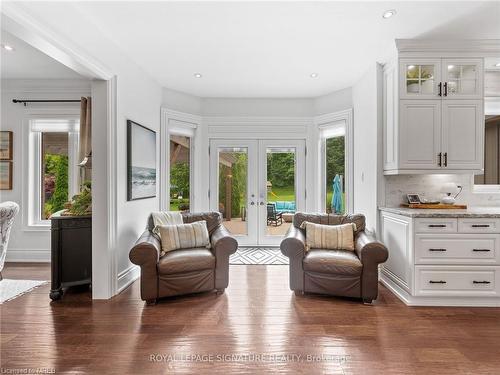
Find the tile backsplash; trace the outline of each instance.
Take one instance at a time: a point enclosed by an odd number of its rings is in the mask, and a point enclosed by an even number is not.
[[[473,192],[472,177],[467,174],[453,175],[437,174],[435,175],[405,175],[385,176],[386,181],[385,192],[385,206],[390,207],[396,207],[403,203],[407,203],[406,196],[407,193],[418,193],[422,198],[439,200],[443,195],[440,191],[443,184],[449,182],[453,182],[463,187],[463,192],[457,197],[457,203],[464,203],[470,206],[500,206],[500,193],[483,193]]]

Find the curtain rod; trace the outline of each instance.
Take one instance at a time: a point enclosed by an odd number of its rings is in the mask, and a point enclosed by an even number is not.
[[[15,103],[23,103],[24,106],[28,105],[26,104],[29,103],[58,103],[67,102],[65,103],[81,102],[81,100],[27,100],[13,99],[12,102]]]

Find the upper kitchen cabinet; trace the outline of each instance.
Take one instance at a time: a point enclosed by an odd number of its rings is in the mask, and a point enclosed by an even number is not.
[[[493,54],[500,54],[500,40],[476,41],[450,41],[396,40],[397,54],[393,60],[384,64],[383,75],[383,104],[384,174],[473,173],[482,173],[484,165],[484,57]]]
[[[399,68],[400,74],[399,80],[400,84],[399,92],[402,99],[433,99],[438,97],[442,94],[441,75],[441,59],[419,59],[413,58],[411,59],[401,59]]]
[[[442,97],[445,99],[483,99],[483,84],[484,80],[483,59],[442,59]]]

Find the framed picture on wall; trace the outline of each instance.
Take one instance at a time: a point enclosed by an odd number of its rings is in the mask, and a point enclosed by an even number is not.
[[[0,131],[0,160],[12,160],[13,158],[13,132],[11,131]]]
[[[134,200],[156,197],[156,132],[128,119],[127,121],[127,140],[128,144],[127,157],[127,180],[128,192],[127,196],[129,201]]]
[[[0,190],[12,190],[12,180],[13,166],[13,162],[11,161],[0,161]]]

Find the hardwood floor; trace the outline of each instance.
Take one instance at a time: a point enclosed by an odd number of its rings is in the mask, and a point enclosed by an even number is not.
[[[211,293],[162,300],[157,306],[146,306],[140,299],[138,281],[121,294],[108,301],[92,301],[87,291],[71,291],[60,301],[51,303],[48,296],[49,286],[45,285],[28,294],[1,305],[1,374],[9,369],[44,368],[57,374],[201,374],[218,372],[229,374],[267,373],[314,374],[500,374],[500,308],[449,308],[407,307],[381,285],[379,298],[371,307],[354,300],[307,295],[297,297],[288,289],[288,267],[274,266],[231,266],[229,287],[222,296]],[[6,278],[49,279],[50,271],[48,265],[8,264],[3,273]],[[176,356],[176,361],[160,360],[162,356]]]

